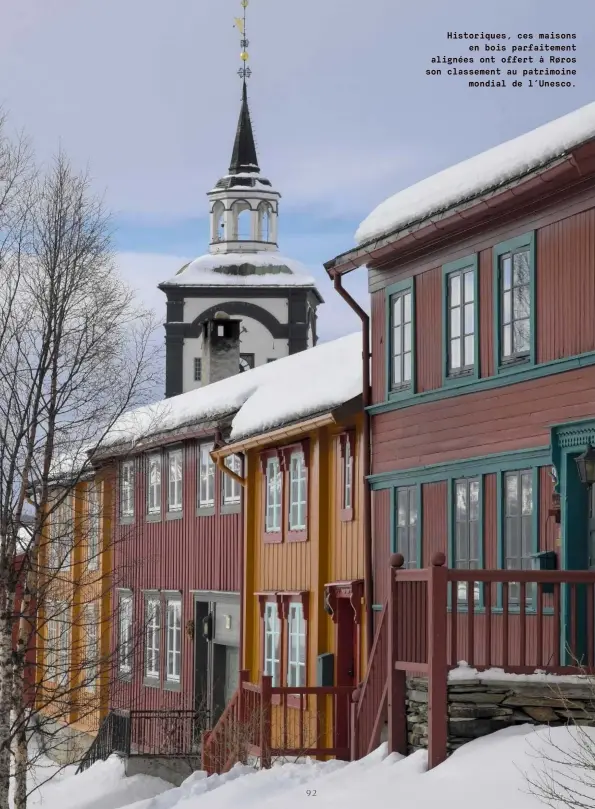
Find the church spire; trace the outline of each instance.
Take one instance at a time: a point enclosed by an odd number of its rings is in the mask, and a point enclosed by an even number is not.
[[[242,102],[235,139],[229,171],[230,175],[246,172],[260,172],[258,161],[248,103],[246,81],[244,77],[242,95]]]

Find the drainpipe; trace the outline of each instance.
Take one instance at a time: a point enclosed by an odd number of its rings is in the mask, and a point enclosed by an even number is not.
[[[362,324],[362,399],[364,411],[363,438],[364,447],[363,464],[364,490],[363,524],[364,536],[364,596],[366,615],[366,649],[368,661],[371,654],[374,634],[373,630],[372,591],[373,572],[372,567],[372,530],[371,491],[368,479],[371,469],[370,416],[366,409],[370,402],[370,336],[369,332],[370,318],[342,285],[342,276],[336,272],[333,276],[334,288],[361,320]]]

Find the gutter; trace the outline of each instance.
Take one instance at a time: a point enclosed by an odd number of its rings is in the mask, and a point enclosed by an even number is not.
[[[333,273],[334,289],[358,316],[362,323],[362,402],[364,414],[363,431],[363,441],[364,445],[363,462],[364,497],[363,518],[364,542],[364,595],[366,626],[366,649],[368,661],[370,659],[374,637],[373,614],[372,606],[373,600],[372,539],[371,494],[371,488],[368,480],[371,469],[370,415],[367,409],[370,402],[370,317],[343,287],[341,273]]]

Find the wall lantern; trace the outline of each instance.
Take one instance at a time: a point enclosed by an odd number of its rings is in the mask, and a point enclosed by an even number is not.
[[[576,457],[577,470],[581,481],[584,485],[591,485],[595,483],[595,449],[589,444],[585,452]]]

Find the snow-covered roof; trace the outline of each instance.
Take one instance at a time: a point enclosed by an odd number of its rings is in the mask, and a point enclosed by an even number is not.
[[[306,267],[296,260],[282,256],[276,251],[263,251],[250,253],[227,253],[203,255],[181,268],[174,277],[165,282],[164,286],[216,286],[279,287],[315,287],[316,281],[309,273]]]
[[[235,440],[335,408],[358,396],[362,391],[362,338],[358,332],[275,361],[226,379],[127,413],[119,419],[101,444],[103,448],[123,443],[134,444],[143,439],[194,424],[210,421],[234,414],[230,439]]]
[[[542,167],[583,143],[595,137],[595,101],[573,112],[446,169],[399,192],[383,202],[361,223],[355,235],[356,242],[361,244],[425,219],[495,189]]]

